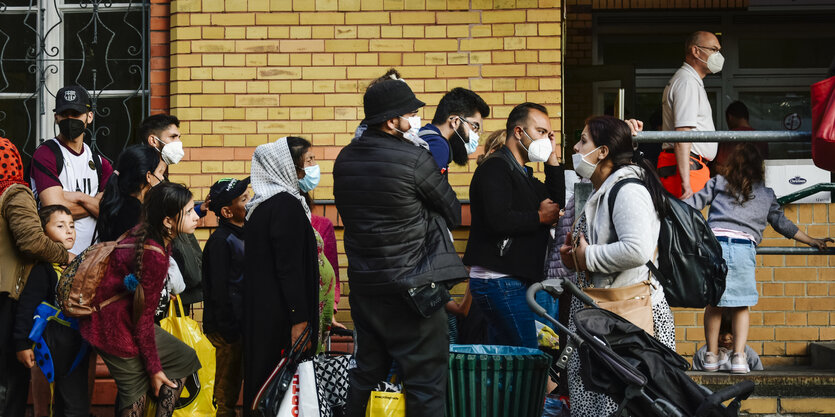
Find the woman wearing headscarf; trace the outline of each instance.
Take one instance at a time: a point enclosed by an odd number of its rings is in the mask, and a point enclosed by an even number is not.
[[[244,327],[243,332],[244,354],[244,409],[247,416],[258,390],[281,359],[282,351],[287,351],[307,327],[311,327],[312,343],[316,343],[318,328],[319,271],[317,241],[310,222],[311,212],[300,191],[299,182],[305,175],[304,158],[310,151],[311,144],[307,140],[296,137],[287,137],[257,147],[252,158],[251,181],[254,197],[247,205],[247,220],[244,231],[246,265],[243,285]]]
[[[23,179],[23,166],[18,150],[8,139],[0,138],[0,416],[24,415],[27,397],[30,371],[15,359],[15,350],[11,337],[17,299],[24,287],[30,271],[37,261],[66,264],[70,256],[61,243],[52,241],[45,235],[38,215],[37,204],[31,190]]]

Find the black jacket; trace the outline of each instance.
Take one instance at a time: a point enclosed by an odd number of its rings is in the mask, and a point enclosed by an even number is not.
[[[549,226],[540,224],[538,212],[541,201],[549,198],[563,207],[565,198],[564,167],[544,165],[546,180],[544,184],[533,176],[530,168],[519,165],[508,148],[504,147],[485,160],[475,171],[470,186],[470,193],[472,224],[463,261],[468,266],[476,265],[517,278],[528,283],[541,281],[544,276],[544,262],[549,236]],[[507,254],[499,256],[499,243],[510,237]]]
[[[204,301],[203,326],[205,333],[217,333],[230,344],[239,340],[241,334],[242,312],[242,289],[245,260],[243,233],[242,228],[221,220],[218,227],[209,238],[205,244],[202,260],[202,282]]]
[[[58,280],[58,276],[52,265],[48,263],[42,262],[35,265],[31,271],[27,282],[19,297],[13,333],[13,338],[15,345],[15,351],[19,351],[32,348],[32,342],[28,338],[34,322],[34,313],[38,306],[44,301],[57,306],[54,293]]]
[[[348,273],[351,290],[370,295],[403,293],[406,289],[434,282],[451,281],[466,277],[467,273],[451,242],[448,231],[460,225],[461,215],[460,205],[454,192],[439,170],[431,154],[424,149],[376,129],[369,128],[363,135],[344,148],[337,157],[334,167],[334,193],[336,206],[345,228],[344,241],[348,262]]]
[[[316,344],[318,330],[319,268],[316,241],[313,229],[299,200],[284,191],[262,202],[254,209],[244,228],[245,246],[246,244],[243,289],[243,320],[244,404],[251,404],[258,390],[281,359],[283,350],[289,350],[291,326],[297,323],[308,322],[311,328],[312,340]]]
[[[201,271],[203,264],[203,252],[200,248],[200,244],[192,233],[180,233],[171,242],[171,256],[177,262],[177,266],[183,275],[183,280],[186,284],[186,288],[179,297],[183,299],[183,303],[187,306],[203,301],[203,288],[201,285],[203,278],[203,274]]]

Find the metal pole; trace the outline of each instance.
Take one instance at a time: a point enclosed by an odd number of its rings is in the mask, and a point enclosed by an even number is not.
[[[615,106],[615,114],[617,118],[623,120],[625,116],[625,88],[619,88],[618,91]]]
[[[809,143],[811,140],[811,132],[807,131],[648,131],[639,133],[633,139],[639,143],[691,142],[801,142]]]
[[[829,247],[825,250],[818,250],[817,248],[809,247],[758,247],[756,251],[757,255],[835,255],[835,247]]]

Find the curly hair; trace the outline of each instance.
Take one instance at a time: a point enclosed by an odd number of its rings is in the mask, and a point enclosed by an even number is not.
[[[741,206],[753,198],[752,192],[753,186],[764,181],[764,160],[758,148],[752,144],[748,143],[742,143],[735,146],[728,158],[724,168],[724,176],[728,183],[727,191]]]

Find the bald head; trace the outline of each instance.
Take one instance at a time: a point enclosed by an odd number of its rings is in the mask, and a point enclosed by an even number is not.
[[[690,34],[687,38],[685,44],[685,52],[688,56],[691,52],[693,47],[700,46],[711,46],[715,45],[718,46],[719,42],[717,37],[713,33],[705,31],[697,31]]]

